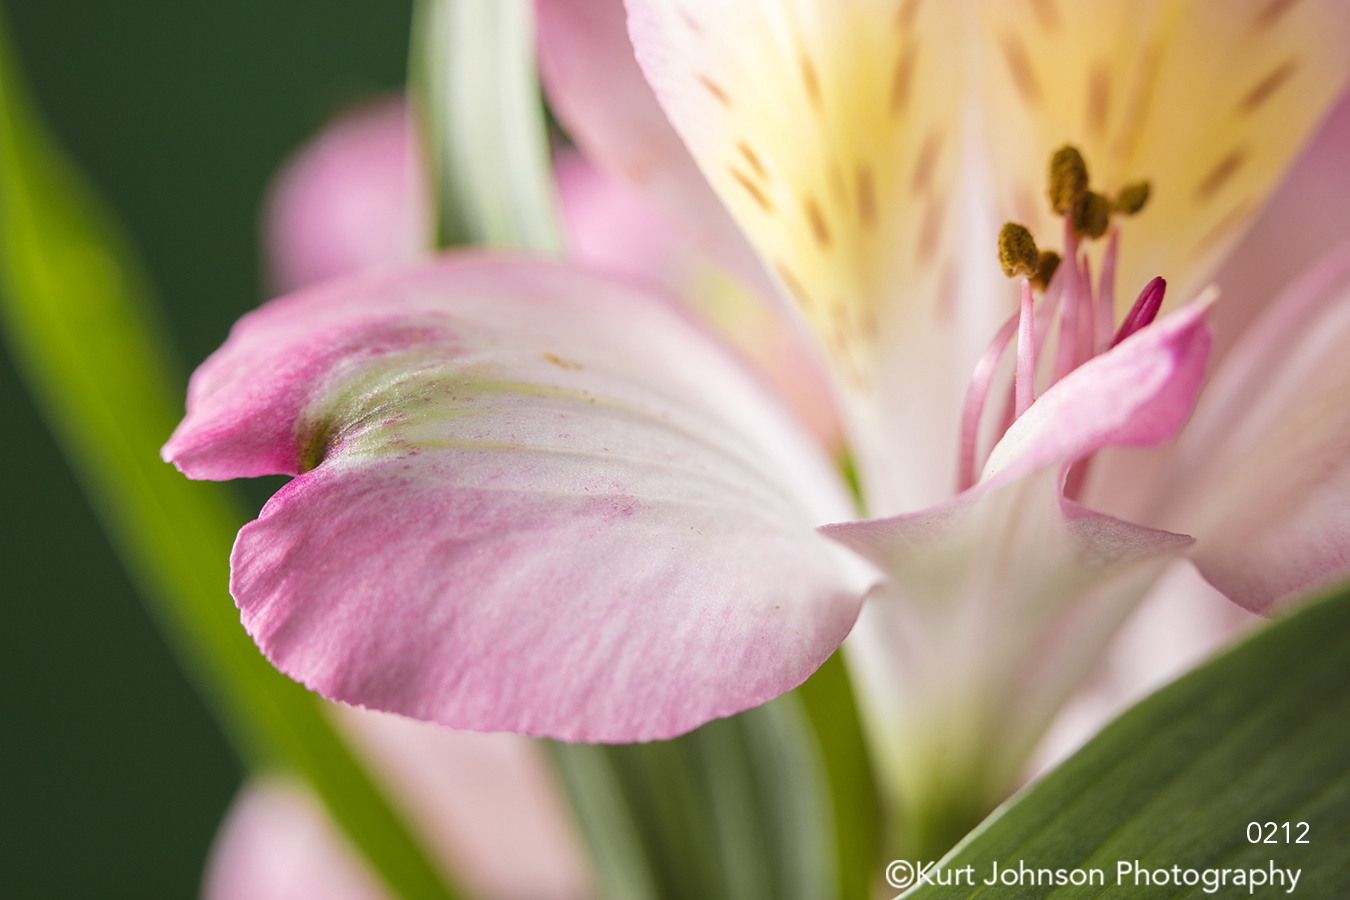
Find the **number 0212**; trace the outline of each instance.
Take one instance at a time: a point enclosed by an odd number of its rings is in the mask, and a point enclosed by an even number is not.
[[[1309,823],[1301,822],[1292,825],[1288,822],[1281,823],[1269,822],[1250,822],[1247,827],[1246,834],[1247,840],[1251,843],[1265,843],[1269,844],[1282,843],[1289,843],[1310,844],[1308,837],[1310,829]],[[1283,841],[1279,834],[1283,830]],[[1293,837],[1296,832],[1298,837]]]

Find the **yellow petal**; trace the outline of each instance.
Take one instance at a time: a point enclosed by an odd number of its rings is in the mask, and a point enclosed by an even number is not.
[[[944,280],[950,293],[954,188],[959,162],[959,70],[954,4],[911,0],[798,0],[794,2],[701,0],[629,0],[630,28],[638,58],[662,104],[708,178],[809,323],[847,384],[864,389],[876,374],[879,347],[895,348],[891,336],[925,332],[943,313]]]
[[[1340,0],[1119,0],[1075,4],[1064,0],[982,0],[980,7],[983,98],[1001,212],[1031,227],[1040,241],[1058,243],[1060,224],[1051,217],[1045,191],[1048,161],[1055,148],[1070,142],[1084,151],[1094,189],[1112,194],[1131,182],[1146,178],[1153,184],[1150,202],[1137,217],[1124,220],[1117,294],[1119,305],[1128,304],[1149,278],[1160,274],[1169,280],[1171,302],[1189,300],[1235,242],[1345,84],[1350,67],[1350,6]]]

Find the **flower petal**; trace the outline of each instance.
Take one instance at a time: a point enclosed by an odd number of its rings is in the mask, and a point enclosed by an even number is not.
[[[463,732],[386,714],[334,706],[329,711],[356,747],[446,877],[484,900],[575,900],[592,895],[582,849],[541,747],[518,735]],[[360,854],[349,843],[305,784],[277,777],[252,778],[241,790],[217,836],[205,878],[203,900],[372,900],[390,896]]]
[[[649,198],[682,233],[691,235],[700,248],[756,287],[768,283],[757,259],[664,115],[636,63],[627,31],[623,0],[536,0],[540,72],[553,110],[589,159]]]
[[[1171,565],[1112,640],[1095,677],[1081,688],[1057,716],[1026,769],[1028,777],[1038,777],[1068,758],[1100,730],[1135,703],[1199,665],[1262,620],[1236,606],[1203,579],[1189,560],[1176,560]]]
[[[947,270],[959,149],[959,62],[954,55],[956,11],[950,4],[884,4],[859,0],[816,0],[792,4],[629,0],[630,30],[638,60],[668,116],[722,200],[794,300],[847,382],[861,387],[874,378],[880,348],[894,349],[890,337],[928,331],[943,295],[939,287]]]
[[[493,900],[573,900],[594,895],[584,849],[549,761],[540,743],[517,735],[464,732],[389,714],[336,706],[331,709],[335,720],[436,860],[446,866],[446,872],[473,896]]]
[[[337,276],[409,260],[425,250],[427,213],[423,208],[415,146],[411,143],[405,102],[400,97],[348,112],[331,122],[289,161],[273,182],[266,204],[265,227],[270,287],[279,294]]]
[[[945,827],[928,819],[936,812],[966,816],[946,838],[957,839],[1009,793],[1021,768],[1059,708],[1098,660],[1100,650],[1171,559],[1192,543],[1184,536],[1147,529],[1090,512],[1059,498],[1058,474],[1046,469],[992,491],[974,490],[945,505],[908,516],[828,527],[825,531],[884,570],[890,579],[871,594],[847,645],[882,776],[924,844],[937,843],[922,832]]]
[[[1167,459],[1165,471],[1137,509],[1143,520],[1186,529],[1198,537],[1193,559],[1204,576],[1231,599],[1251,611],[1264,613],[1350,575],[1350,244],[1344,243],[1296,282],[1244,334],[1206,389],[1194,418]],[[1129,477],[1129,469],[1102,476]]]
[[[830,387],[804,336],[782,307],[723,270],[686,237],[678,233],[638,192],[594,167],[577,153],[565,153],[558,158],[555,167],[572,258],[592,268],[666,286],[763,373],[827,449],[836,452],[843,439]]]
[[[958,196],[963,170],[960,4],[905,2],[897,5],[859,0],[804,0],[798,3],[629,0],[630,29],[639,62],[663,107],[712,184],[805,320],[831,368],[845,409],[844,423],[870,515],[886,515],[932,503],[950,494],[954,481],[960,405],[974,362],[1006,313],[997,284],[989,292],[981,282],[997,270],[970,272],[970,254],[958,255],[958,227],[967,246],[992,248],[996,226],[983,221],[979,189]]]
[[[619,741],[666,737],[765,701],[805,680],[850,629],[864,585],[848,559],[811,527],[849,514],[843,487],[812,441],[744,367],[675,308],[626,286],[559,266],[504,258],[459,257],[400,273],[339,283],[274,302],[240,321],[227,344],[193,375],[187,416],[163,452],[191,477],[227,478],[274,472],[297,474],[241,532],[233,554],[232,590],[251,634],[278,667],[330,698],[474,730],[512,730],[570,740]]]
[[[1127,184],[1144,178],[1153,184],[1148,206],[1129,224],[1120,248],[1118,304],[1126,304],[1153,275],[1167,278],[1171,296],[1189,301],[1248,226],[1288,166],[1340,93],[1350,72],[1350,8],[1340,0],[1308,0],[1298,3],[1263,0],[1183,0],[1179,2],[1116,1],[1087,3],[981,1],[980,11],[984,94],[990,152],[1003,212],[1048,238],[1060,232],[1050,217],[1044,181],[1051,152],[1068,142],[1085,153],[1094,188],[1112,195]]]
[[[1215,275],[1223,300],[1211,314],[1216,333],[1214,361],[1219,363],[1245,329],[1279,296],[1282,290],[1329,251],[1350,237],[1350,141],[1350,90],[1345,93],[1254,224]]]
[[[566,226],[570,257],[590,268],[679,290],[683,272],[691,267],[691,249],[674,226],[653,207],[640,192],[597,168],[577,151],[563,151],[555,156],[554,168],[561,209]]]
[[[1054,714],[1093,665],[1116,628],[1172,558],[1191,544],[1189,537],[1145,528],[1086,510],[1061,495],[1065,469],[1076,459],[1109,444],[1165,441],[1181,426],[1202,377],[1210,337],[1201,309],[1191,307],[1159,322],[1071,373],[1039,399],[995,448],[989,473],[977,486],[934,508],[895,518],[827,526],[823,531],[876,564],[889,578],[871,594],[848,645],[882,770],[922,846],[956,840],[1005,795]],[[955,809],[964,820],[949,822],[930,818]]]
[[[236,797],[216,837],[207,866],[202,893],[203,900],[390,900],[390,895],[324,813],[322,806],[302,784],[279,778],[249,780]]]

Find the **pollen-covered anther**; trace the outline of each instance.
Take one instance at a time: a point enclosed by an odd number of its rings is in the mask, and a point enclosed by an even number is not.
[[[1127,216],[1131,216],[1139,212],[1146,204],[1150,196],[1150,181],[1139,181],[1127,185],[1118,193],[1114,203],[1114,210]]]
[[[1106,196],[1088,190],[1073,209],[1072,215],[1074,232],[1078,237],[1096,239],[1102,237],[1109,229],[1112,203]]]
[[[998,248],[999,258],[1004,274],[1010,278],[1020,274],[1032,278],[1038,271],[1040,257],[1033,237],[1028,229],[1017,223],[1009,222],[1004,224],[1000,230]]]
[[[1055,152],[1050,160],[1048,195],[1052,210],[1059,215],[1063,215],[1073,210],[1086,193],[1089,185],[1089,178],[1086,164],[1079,150],[1071,145],[1065,145]]]
[[[1029,279],[1031,284],[1036,288],[1042,291],[1046,290],[1061,262],[1061,256],[1057,252],[1049,250],[1042,250],[1039,254],[1035,272]]]

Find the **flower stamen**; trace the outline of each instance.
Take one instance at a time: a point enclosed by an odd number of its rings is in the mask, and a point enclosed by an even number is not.
[[[1072,211],[1088,190],[1089,178],[1086,165],[1080,152],[1072,145],[1066,145],[1053,153],[1050,164],[1048,194],[1052,210],[1058,215],[1064,215]]]
[[[1113,203],[1098,192],[1087,191],[1073,208],[1071,219],[1076,234],[1080,237],[1095,239],[1102,237],[1109,228]]]
[[[1011,316],[1001,327],[976,363],[967,390],[962,412],[958,467],[958,492],[963,491],[975,484],[977,469],[976,454],[979,428],[998,363],[1014,334],[1018,331],[1021,316],[1020,311]]]
[[[1029,409],[1034,401],[1035,351],[1035,335],[1032,286],[1029,280],[1023,278],[1021,288],[1021,304],[1018,331],[1017,358],[1015,377],[1015,416],[1019,417]]]
[[[1118,255],[1119,239],[1119,227],[1114,227],[1111,231],[1103,258],[1101,271],[1099,277],[1096,301],[1094,355],[1102,353],[1109,348],[1112,338],[1112,327],[1114,320],[1114,297],[1115,273]]]
[[[1151,187],[1149,181],[1139,181],[1126,186],[1118,193],[1114,203],[1114,211],[1127,216],[1132,216],[1141,211],[1149,199]]]
[[[1061,261],[1060,255],[1054,251],[1042,250],[1039,254],[1035,273],[1029,279],[1033,287],[1045,292],[1048,288]]]
[[[998,363],[1016,334],[1016,361],[1001,423],[997,423],[995,441],[1034,404],[1036,369],[1056,314],[1059,318],[1058,336],[1048,384],[1052,385],[1079,366],[1150,324],[1159,313],[1166,283],[1157,277],[1145,287],[1113,337],[1115,310],[1115,277],[1119,253],[1120,228],[1111,224],[1114,215],[1132,216],[1142,210],[1150,198],[1150,182],[1140,181],[1126,185],[1112,197],[1092,190],[1086,164],[1079,149],[1067,144],[1051,156],[1047,193],[1052,209],[1064,219],[1064,255],[1039,248],[1027,227],[1008,221],[999,232],[998,255],[1005,276],[1021,278],[1021,301],[1018,310],[1006,320],[977,362],[968,387],[962,414],[958,466],[958,490],[966,490],[978,480],[980,465],[976,461],[979,432]],[[1081,243],[1109,235],[1095,284],[1089,257]],[[1072,467],[1067,491],[1075,494],[1086,474],[1087,460],[1080,460]],[[1033,287],[1045,294],[1038,310],[1035,306]]]
[[[1078,366],[1077,349],[1078,321],[1081,290],[1078,257],[1079,236],[1074,228],[1072,216],[1066,216],[1064,229],[1065,257],[1070,263],[1063,267],[1065,281],[1061,303],[1059,336],[1051,378],[1052,385]]]
[[[1012,277],[1019,274],[1028,277],[1036,276],[1040,266],[1040,256],[1034,239],[1028,229],[1016,223],[1009,222],[1004,224],[1000,231],[998,244],[999,258],[1005,276]]]

